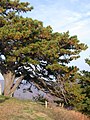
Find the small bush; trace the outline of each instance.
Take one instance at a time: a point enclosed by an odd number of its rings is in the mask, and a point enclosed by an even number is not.
[[[9,99],[10,98],[2,95],[0,95],[0,103],[4,102],[4,101]]]
[[[33,100],[36,101],[43,102],[43,103],[47,100],[43,95],[39,94],[37,96],[33,97]]]

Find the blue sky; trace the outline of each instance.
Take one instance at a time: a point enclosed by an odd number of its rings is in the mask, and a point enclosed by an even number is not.
[[[84,43],[88,44],[88,49],[80,54],[81,56],[81,58],[72,63],[72,65],[76,65],[81,69],[83,69],[90,70],[89,66],[86,63],[85,65],[84,59],[90,56],[90,0],[22,0],[20,1],[26,2],[26,1],[30,3],[34,8],[32,11],[25,14],[23,15],[26,17],[30,17],[34,19],[39,19],[37,20],[43,21],[45,27],[46,26],[51,25],[54,31],[56,32],[56,31],[60,32],[64,32],[68,30],[69,30],[71,36],[72,35],[77,35],[79,40]]]
[[[37,20],[43,21],[45,27],[46,26],[51,25],[54,31],[56,32],[56,31],[60,32],[64,32],[69,30],[71,36],[72,35],[77,35],[79,40],[84,43],[88,45],[89,48],[85,51],[80,54],[81,56],[82,57],[72,63],[72,65],[77,65],[80,69],[84,69],[88,70],[90,69],[88,65],[85,63],[84,59],[90,56],[90,0],[56,0],[58,1],[52,0],[21,0],[25,2],[26,1],[30,2],[30,4],[35,8],[32,11],[27,14],[24,14],[24,16],[30,17],[34,19],[39,19]]]

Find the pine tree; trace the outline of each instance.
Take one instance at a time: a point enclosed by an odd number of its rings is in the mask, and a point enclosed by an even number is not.
[[[22,80],[24,79],[31,83],[35,84],[35,86],[39,89],[43,89],[41,90],[52,92],[50,93],[55,94],[55,90],[53,86],[54,82],[53,79],[57,80],[59,73],[62,78],[65,77],[65,81],[67,77],[66,77],[70,70],[67,65],[69,62],[80,57],[79,54],[82,50],[86,50],[87,46],[81,43],[79,43],[77,36],[71,36],[70,37],[69,32],[61,33],[56,32],[55,34],[50,26],[44,27],[42,22],[37,20],[34,20],[30,18],[26,18],[20,15],[23,12],[31,11],[33,7],[29,6],[29,2],[21,2],[18,0],[13,1],[9,0],[1,0],[0,3],[0,70],[4,78],[4,84],[5,82],[4,91],[4,96],[8,96],[12,95]]]
[[[82,72],[81,70],[81,74],[80,81],[81,87],[83,90],[82,91],[82,95],[85,95],[85,97],[81,102],[81,109],[80,110],[85,113],[90,115],[90,71],[83,70]],[[90,59],[87,59],[85,60],[88,65],[90,66]]]

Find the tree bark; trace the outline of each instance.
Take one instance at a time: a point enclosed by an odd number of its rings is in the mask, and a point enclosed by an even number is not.
[[[16,81],[11,90],[10,91],[11,96],[15,91],[19,85],[23,78],[23,76],[20,76]]]
[[[23,76],[21,76],[17,79],[15,81],[15,74],[14,74],[10,71],[6,72],[4,75],[3,73],[4,81],[4,96],[12,96],[12,95],[15,91],[22,80],[23,78]]]

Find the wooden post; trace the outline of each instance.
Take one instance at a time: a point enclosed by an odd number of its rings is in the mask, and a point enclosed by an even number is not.
[[[61,107],[62,106],[60,102],[59,106]]]
[[[0,84],[0,95],[2,95],[1,83]]]
[[[64,103],[62,103],[61,107],[63,108],[64,107]]]
[[[45,108],[47,108],[47,101],[45,101]]]

